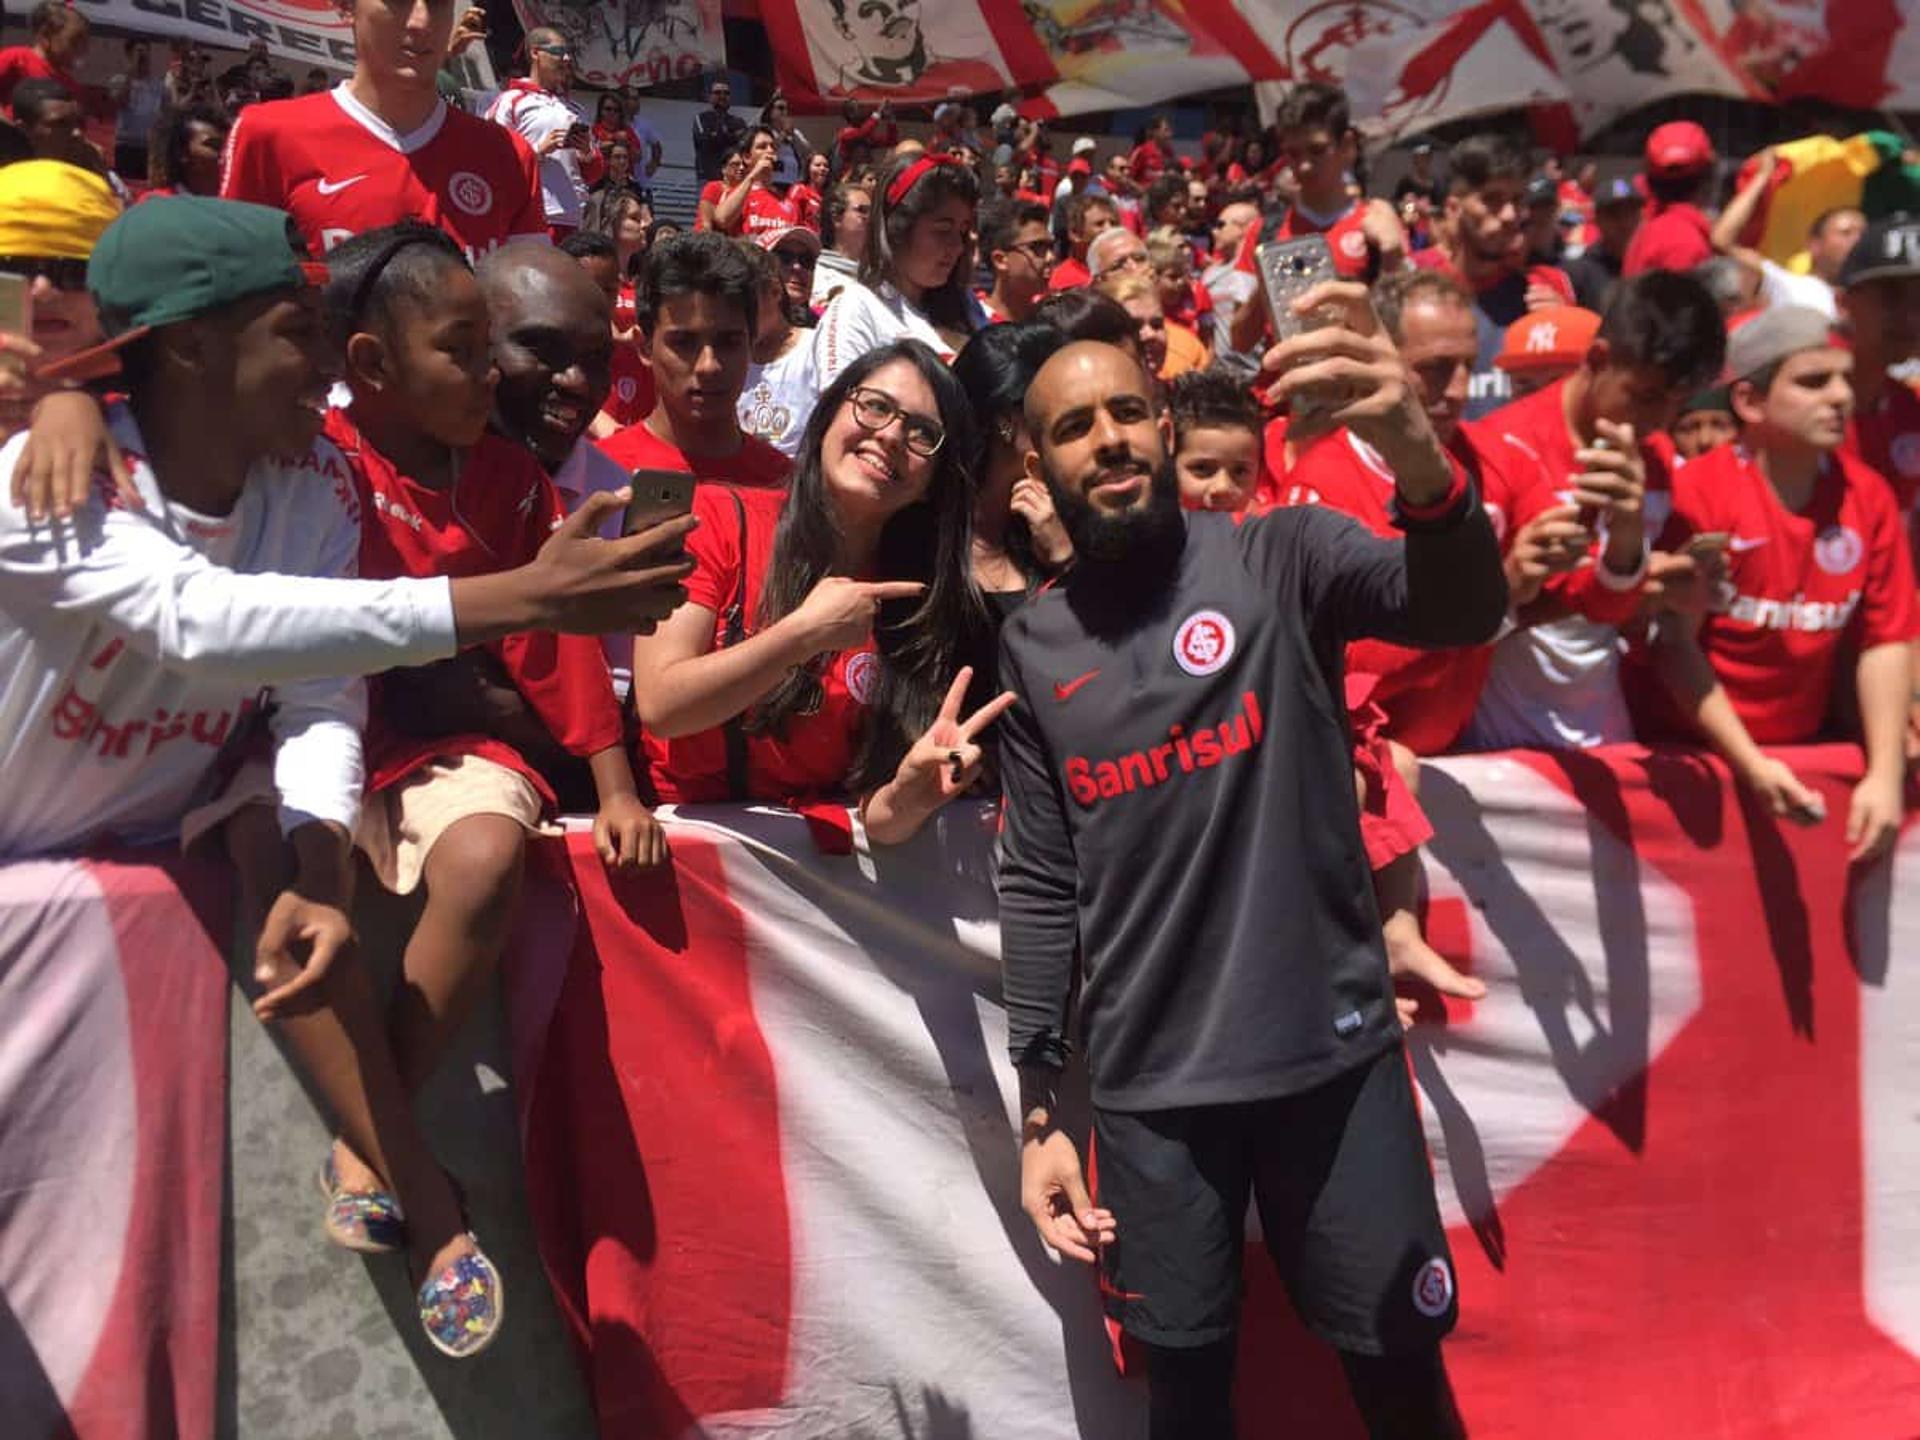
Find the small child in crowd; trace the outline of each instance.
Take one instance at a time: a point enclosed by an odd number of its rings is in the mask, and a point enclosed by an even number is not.
[[[1182,373],[1167,384],[1167,404],[1175,435],[1175,462],[1181,502],[1186,509],[1240,513],[1250,507],[1260,474],[1262,418],[1246,384],[1223,370],[1211,368]]]

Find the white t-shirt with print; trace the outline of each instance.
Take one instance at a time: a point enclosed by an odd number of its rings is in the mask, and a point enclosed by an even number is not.
[[[760,437],[791,458],[797,455],[801,436],[822,389],[818,373],[812,335],[801,331],[785,354],[763,365],[757,363],[750,368],[738,404],[739,421],[746,432]]]
[[[135,844],[172,840],[187,809],[214,797],[222,745],[259,705],[269,701],[283,830],[315,818],[353,828],[361,797],[365,673],[446,658],[456,651],[450,583],[443,578],[375,582],[347,579],[356,573],[361,528],[353,484],[339,451],[322,439],[300,461],[257,463],[229,515],[204,516],[167,500],[158,487],[129,412],[116,408],[109,426],[131,462],[144,509],[125,508],[100,485],[77,516],[58,525],[30,524],[6,496],[27,435],[0,449],[0,790],[0,859],[68,852],[108,836]]]
[[[950,360],[955,352],[930,319],[888,282],[874,289],[856,280],[840,291],[828,305],[814,334],[813,357],[819,384],[823,390],[848,366],[871,350],[905,337],[923,341],[945,360]]]

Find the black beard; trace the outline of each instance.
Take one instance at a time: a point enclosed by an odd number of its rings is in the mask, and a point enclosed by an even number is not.
[[[1059,517],[1073,544],[1078,569],[1107,570],[1135,577],[1157,570],[1180,551],[1185,540],[1185,521],[1179,502],[1178,479],[1171,457],[1151,477],[1146,504],[1118,514],[1103,513],[1080,493],[1059,484],[1049,471],[1045,478]]]

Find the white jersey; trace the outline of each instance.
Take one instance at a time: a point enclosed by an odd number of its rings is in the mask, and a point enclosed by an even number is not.
[[[784,355],[764,364],[756,363],[749,369],[737,407],[742,429],[767,441],[790,458],[797,457],[803,431],[814,410],[822,387],[817,371],[812,335],[802,330]]]
[[[1583,749],[1633,740],[1633,729],[1619,681],[1623,645],[1618,628],[1573,615],[1549,623],[1508,631],[1495,643],[1491,665],[1472,718],[1463,738],[1463,748],[1478,750],[1543,747]]]
[[[487,110],[485,118],[515,131],[533,148],[538,159],[542,197],[548,225],[558,227],[579,227],[589,189],[581,171],[579,151],[564,143],[545,155],[539,153],[540,144],[556,131],[563,134],[575,127],[588,125],[585,111],[564,97],[542,89],[525,80],[517,80],[499,93]]]
[[[124,508],[99,488],[72,521],[34,525],[5,497],[27,435],[16,436],[0,453],[0,790],[0,859],[61,853],[110,836],[132,844],[171,840],[185,811],[212,797],[223,777],[222,746],[268,701],[284,830],[314,818],[353,828],[361,798],[364,686],[362,674],[448,657],[456,648],[450,586],[444,578],[382,582],[336,579],[356,574],[361,528],[353,484],[338,450],[323,439],[300,462],[256,464],[231,514],[207,517],[167,500],[141,456],[143,445],[128,411],[115,409],[109,425],[133,466],[144,509]]]
[[[814,333],[813,358],[820,387],[824,389],[849,365],[871,350],[903,338],[922,340],[944,360],[952,360],[954,348],[939,332],[929,317],[911,303],[890,283],[882,282],[876,290],[856,280],[840,291],[827,306]]]

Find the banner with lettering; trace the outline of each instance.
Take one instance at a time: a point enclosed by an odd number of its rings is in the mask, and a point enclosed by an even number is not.
[[[598,88],[634,86],[642,89],[695,77],[725,66],[721,0],[515,0],[515,10],[524,27],[549,26],[562,32],[574,47],[576,77],[581,84]]]
[[[350,69],[354,61],[351,22],[333,0],[73,0],[74,5],[94,23],[134,33],[189,40],[225,49],[246,49],[255,39],[264,40],[270,53],[281,60],[318,64],[334,70]]]

